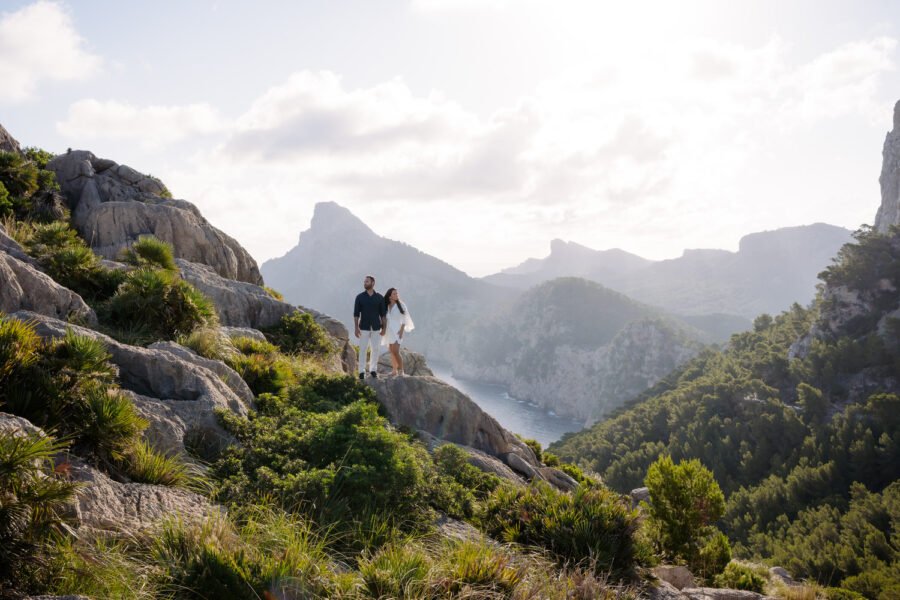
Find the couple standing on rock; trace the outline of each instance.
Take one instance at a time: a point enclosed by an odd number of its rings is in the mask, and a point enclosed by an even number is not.
[[[354,307],[354,317],[355,335],[359,340],[359,355],[358,359],[360,380],[365,379],[367,350],[369,350],[368,370],[372,378],[377,378],[377,364],[381,346],[387,346],[390,352],[393,368],[391,376],[403,375],[403,363],[400,353],[400,347],[404,334],[414,329],[414,325],[406,305],[400,301],[397,288],[389,288],[384,296],[375,291],[375,277],[367,275],[364,281],[364,291],[356,296]]]

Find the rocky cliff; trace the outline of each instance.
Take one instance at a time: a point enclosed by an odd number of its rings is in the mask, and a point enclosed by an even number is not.
[[[900,225],[900,101],[894,106],[893,127],[886,135],[882,153],[883,157],[882,169],[879,179],[881,190],[881,203],[877,212],[874,225],[877,232],[887,233],[893,225]]]

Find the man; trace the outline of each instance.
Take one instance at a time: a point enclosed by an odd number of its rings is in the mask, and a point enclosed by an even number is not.
[[[372,378],[377,378],[377,369],[378,353],[380,346],[380,336],[384,335],[386,324],[386,309],[383,296],[375,291],[375,277],[367,275],[364,281],[364,291],[356,296],[354,307],[354,315],[355,335],[359,340],[359,379],[363,381],[365,377],[367,348],[370,352],[368,369]]]

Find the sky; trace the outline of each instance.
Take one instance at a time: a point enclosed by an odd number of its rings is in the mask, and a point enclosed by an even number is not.
[[[23,144],[57,152],[81,148],[161,178],[176,197],[195,203],[209,221],[242,243],[259,262],[287,253],[310,223],[315,202],[336,200],[383,236],[405,242],[479,277],[548,253],[550,241],[556,237],[597,249],[621,248],[651,259],[674,258],[688,248],[737,249],[740,237],[752,232],[824,221],[852,229],[873,221],[880,199],[881,149],[900,90],[897,70],[900,4],[886,1],[771,1],[435,0],[175,1],[137,2],[0,0],[0,123]]]

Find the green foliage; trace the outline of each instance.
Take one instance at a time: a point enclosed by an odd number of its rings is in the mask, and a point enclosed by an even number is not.
[[[109,300],[105,316],[113,326],[143,326],[154,338],[170,340],[190,333],[197,328],[218,323],[214,305],[208,298],[174,272],[140,268],[128,273],[113,297]]]
[[[86,386],[83,398],[84,404],[76,418],[80,421],[78,436],[79,442],[86,450],[100,459],[111,463],[123,460],[126,454],[138,441],[139,434],[148,426],[148,422],[141,418],[130,399],[117,390],[112,390],[99,385]]]
[[[28,251],[55,281],[73,290],[87,300],[104,300],[113,295],[125,276],[121,271],[106,268],[101,264],[99,259],[70,226],[61,220],[44,225],[36,225],[33,230],[26,245]]]
[[[498,487],[486,502],[479,520],[486,532],[499,539],[544,548],[560,563],[589,563],[599,572],[606,572],[617,578],[630,578],[633,568],[644,562],[646,555],[635,535],[638,528],[638,516],[619,495],[602,488],[580,488],[571,494],[558,492],[542,481],[525,488]]]
[[[273,298],[280,301],[284,300],[283,294],[272,288],[268,286],[263,286],[263,289]]]
[[[39,189],[38,180],[38,167],[24,156],[14,152],[0,151],[0,179],[11,196],[25,198],[30,196]]]
[[[760,569],[734,562],[730,562],[725,568],[723,572],[715,577],[715,583],[716,587],[720,587],[751,591],[759,593],[762,593],[767,580],[765,569]]]
[[[530,438],[526,438],[521,436],[517,436],[525,445],[532,449],[534,453],[537,460],[542,462],[542,448],[540,443],[536,440]]]
[[[14,205],[9,196],[8,190],[6,188],[4,184],[0,180],[0,216],[10,215],[14,209]]]
[[[189,334],[180,336],[177,340],[179,344],[192,350],[201,356],[212,359],[226,361],[234,357],[237,351],[229,336],[225,334],[218,327],[202,327],[196,329]]]
[[[485,541],[466,541],[450,546],[445,563],[448,593],[459,594],[464,597],[468,594],[483,594],[498,593],[508,598],[526,576],[524,565],[515,563],[509,553]]]
[[[859,593],[841,588],[829,587],[824,589],[827,600],[865,600],[865,597]]]
[[[699,556],[700,542],[710,525],[721,517],[725,508],[724,496],[710,471],[697,460],[682,461],[676,465],[669,456],[662,456],[649,467],[645,482],[650,494],[651,501],[646,508],[656,543],[662,552],[671,557],[694,561]]]
[[[414,600],[427,597],[428,580],[432,566],[431,558],[422,549],[406,544],[390,544],[384,546],[371,556],[360,560],[359,568],[366,594],[374,599],[386,598]]]
[[[53,198],[59,187],[53,172],[45,169],[46,163],[52,155],[40,149],[28,149],[22,154],[0,151],[0,217],[14,216],[20,219],[29,219],[46,220],[45,210],[41,205],[46,198]]]
[[[468,462],[468,455],[464,450],[452,444],[444,444],[434,451],[433,458],[438,478],[432,488],[431,503],[452,517],[469,519],[474,516],[477,502],[483,500],[501,484],[500,478],[495,475],[482,471]]]
[[[174,257],[174,253],[172,245],[153,236],[142,236],[139,240],[122,252],[123,261],[134,266],[144,268],[158,268],[170,271],[178,271]]]
[[[705,544],[701,547],[696,558],[692,561],[691,566],[697,575],[708,580],[722,572],[732,559],[732,554],[730,545],[726,535],[717,530],[707,539]]]
[[[233,341],[233,346],[238,351],[225,357],[225,362],[241,376],[255,395],[270,394],[279,394],[286,390],[295,380],[291,361],[280,353],[275,345],[250,338],[238,338]]]
[[[27,160],[31,161],[37,168],[42,170],[46,169],[48,163],[54,158],[54,154],[50,152],[37,147],[25,147],[23,152]]]
[[[156,451],[142,439],[131,446],[125,458],[124,471],[133,482],[179,487],[186,487],[194,481],[187,465],[179,458],[175,456],[167,456]]]
[[[386,419],[378,415],[378,408],[368,400],[370,391],[347,376],[330,376],[348,381],[341,384],[358,391],[358,399],[330,412],[309,412],[295,400],[306,395],[299,391],[283,397],[263,395],[258,398],[257,411],[247,419],[227,414],[222,415],[224,425],[241,441],[241,446],[228,448],[213,468],[213,473],[222,481],[220,493],[224,500],[243,502],[262,495],[271,495],[291,510],[323,515],[329,519],[370,510],[385,511],[402,519],[422,514],[426,484],[427,452],[420,446],[411,444],[405,435],[388,429]]]
[[[37,433],[18,433],[9,431],[0,433],[0,594],[4,588],[17,588],[37,578],[48,559],[47,546],[51,535],[60,531],[64,524],[64,507],[76,489],[75,485],[62,480],[54,473],[53,456],[66,447],[51,438]]]
[[[325,355],[333,351],[333,346],[325,330],[317,324],[310,313],[295,310],[292,314],[284,315],[278,325],[264,331],[268,340],[275,344],[283,352],[290,354],[302,354]]]

